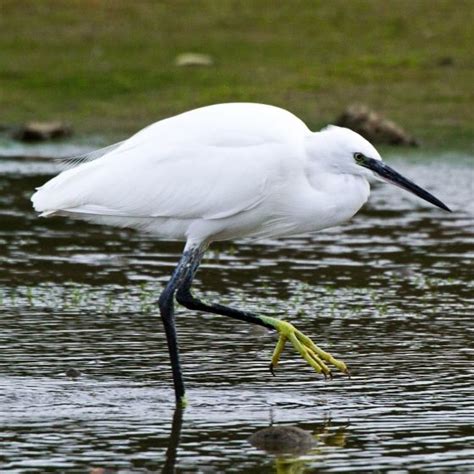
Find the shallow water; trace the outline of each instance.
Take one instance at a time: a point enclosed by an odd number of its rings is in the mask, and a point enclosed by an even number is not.
[[[180,244],[154,241],[150,236],[63,219],[37,219],[27,201],[33,189],[58,170],[58,165],[45,160],[0,160],[0,420],[0,464],[2,472],[40,472],[49,471],[106,472],[268,472],[441,471],[474,471],[473,315],[474,311],[473,261],[474,158],[451,158],[410,162],[391,160],[398,169],[426,187],[455,210],[451,215],[428,206],[394,187],[377,186],[368,206],[347,225],[308,237],[252,243],[246,241],[212,247],[196,280],[196,290],[210,299],[291,320],[321,346],[344,360],[351,367],[352,379],[340,376],[325,382],[288,348],[274,378],[267,369],[275,340],[274,335],[231,319],[179,309],[177,322],[190,406],[173,418],[174,404],[168,357],[155,300],[182,250]],[[313,433],[316,446],[304,455],[286,457],[265,453],[247,442],[252,433],[270,425],[295,425]],[[76,379],[65,374],[71,367],[82,372]]]

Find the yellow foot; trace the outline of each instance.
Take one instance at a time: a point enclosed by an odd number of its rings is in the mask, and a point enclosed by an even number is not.
[[[279,333],[279,339],[274,350],[270,367],[270,371],[274,376],[274,370],[278,364],[282,352],[286,342],[289,340],[300,354],[318,373],[322,373],[326,377],[331,377],[332,375],[327,363],[331,364],[344,373],[350,375],[345,363],[334,358],[333,356],[316,346],[311,339],[298,330],[291,324],[285,321],[279,320],[274,318],[261,316],[260,318],[266,323],[274,327]]]

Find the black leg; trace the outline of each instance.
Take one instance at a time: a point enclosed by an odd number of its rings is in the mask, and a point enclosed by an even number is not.
[[[205,302],[193,296],[191,289],[192,282],[203,254],[205,248],[196,248],[188,257],[184,254],[175,272],[178,276],[172,292],[168,294],[167,306],[172,305],[169,301],[175,291],[176,300],[187,308],[227,316],[239,320],[262,326],[268,329],[279,331],[279,338],[272,356],[270,367],[271,372],[277,366],[282,350],[288,340],[298,352],[318,373],[322,373],[326,376],[330,376],[331,372],[326,364],[330,363],[343,372],[348,373],[346,365],[322,350],[308,337],[289,323],[275,318],[243,311],[217,304]],[[178,364],[176,372],[173,366],[177,399],[180,400],[179,393],[184,393],[176,348],[176,360]],[[185,266],[185,271],[178,271],[181,265]],[[170,355],[173,363],[173,353],[170,345]],[[181,385],[176,384],[177,379]],[[174,323],[172,327],[174,333]],[[176,343],[174,335],[174,343]]]
[[[259,325],[271,330],[275,330],[274,326],[269,324],[264,321],[257,315],[247,311],[243,311],[228,307],[223,305],[205,302],[195,297],[191,291],[191,287],[193,279],[198,269],[203,253],[202,251],[194,260],[190,272],[188,272],[179,286],[176,293],[176,300],[182,305],[189,309],[212,313],[227,316],[239,320]]]
[[[176,400],[177,404],[183,405],[185,401],[184,397],[185,393],[185,389],[180,364],[179,355],[179,351],[176,334],[174,315],[174,293],[192,271],[195,266],[195,261],[199,260],[202,250],[198,247],[186,249],[183,254],[167,285],[159,297],[159,304],[160,312],[166,335],[171,363]]]

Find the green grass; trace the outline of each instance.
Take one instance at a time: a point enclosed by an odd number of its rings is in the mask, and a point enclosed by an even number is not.
[[[171,1],[87,0],[3,0],[0,9],[0,123],[15,123],[33,119],[60,119],[71,121],[80,134],[124,135],[160,118],[201,105],[225,101],[258,101],[282,106],[294,112],[314,128],[331,121],[349,104],[356,102],[366,103],[397,121],[430,145],[470,146],[474,137],[474,66],[472,52],[474,41],[474,1],[446,0],[324,0]],[[215,66],[203,68],[177,68],[173,59],[181,52],[198,52],[213,55]]]

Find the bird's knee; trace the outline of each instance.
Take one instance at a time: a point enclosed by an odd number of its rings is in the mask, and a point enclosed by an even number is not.
[[[176,296],[176,301],[180,304],[189,309],[193,309],[192,308],[194,304],[194,298],[191,293],[187,290],[183,290],[179,289],[176,293],[175,298]]]

